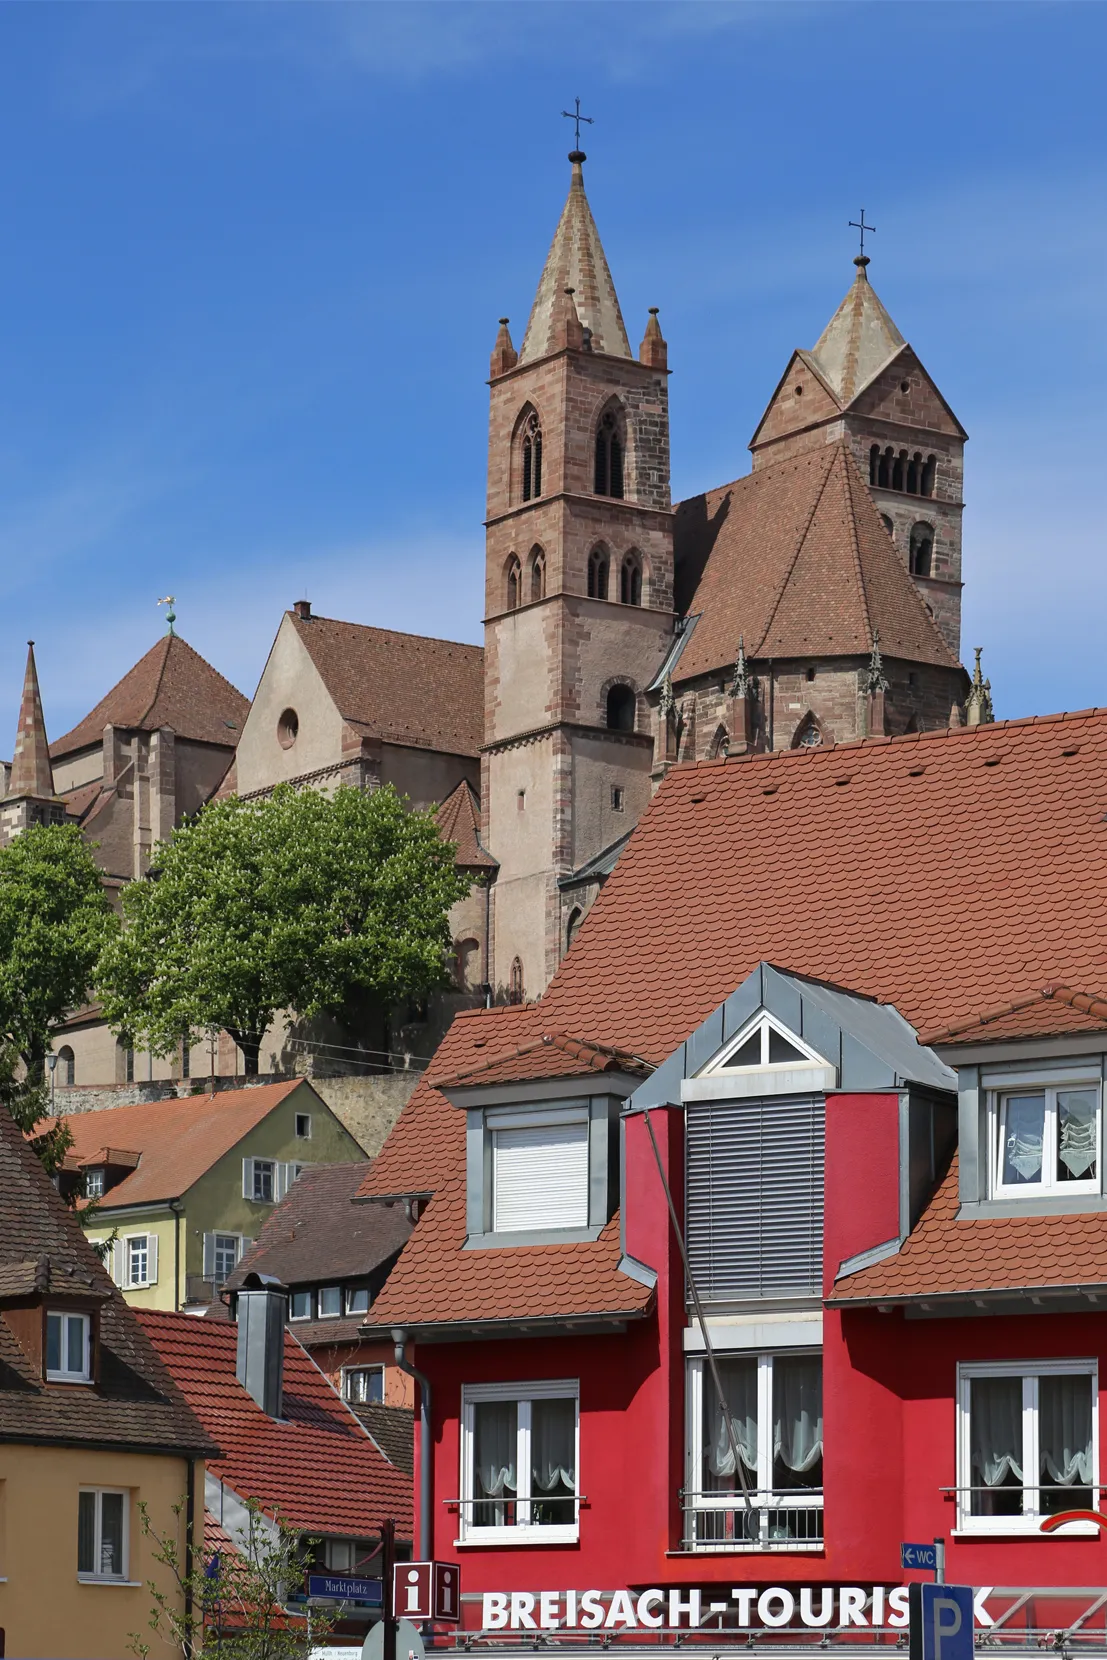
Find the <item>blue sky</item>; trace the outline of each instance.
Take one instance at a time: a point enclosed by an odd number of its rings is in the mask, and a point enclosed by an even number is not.
[[[579,94],[589,114],[587,185],[634,342],[654,304],[671,347],[674,495],[685,495],[747,471],[747,441],[794,345],[811,346],[853,276],[851,219],[862,203],[875,226],[871,279],[967,428],[964,649],[983,643],[1000,715],[1107,703],[1103,508],[1107,111],[1101,83],[1107,12],[1101,4],[875,3],[594,3],[116,4],[0,5],[0,752],[10,753],[26,637],[36,637],[49,729],[60,735],[162,631],[156,598],[176,594],[180,631],[244,690],[252,693],[282,609],[304,593],[328,615],[479,640],[488,355],[500,314],[510,315],[517,344],[567,185],[570,126],[559,114]]]

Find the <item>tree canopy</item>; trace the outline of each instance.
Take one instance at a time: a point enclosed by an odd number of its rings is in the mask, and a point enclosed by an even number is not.
[[[71,1010],[88,1000],[94,967],[107,941],[119,929],[89,848],[75,825],[63,826],[30,826],[0,850],[0,1039],[21,1057],[32,1083],[40,1078],[52,1028]]]
[[[158,1053],[169,1053],[189,1030],[215,1025],[229,1032],[244,1053],[246,1073],[256,1073],[261,1039],[277,1013],[286,1009],[301,1018],[344,1009],[356,994],[370,994],[385,1004],[423,995],[443,981],[449,944],[448,909],[469,890],[430,812],[408,810],[391,786],[368,793],[346,786],[332,794],[280,785],[265,799],[212,801],[156,850],[148,878],[123,890],[124,928],[107,943],[98,972],[98,991],[111,1025]]]

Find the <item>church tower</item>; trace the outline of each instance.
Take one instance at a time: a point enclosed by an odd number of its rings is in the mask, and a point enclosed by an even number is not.
[[[653,311],[636,358],[631,351],[613,281],[583,187],[584,153],[573,150],[570,186],[518,354],[503,319],[492,355],[486,554],[485,748],[482,783],[483,842],[500,864],[494,891],[492,975],[494,994],[516,999],[541,995],[564,952],[579,914],[572,901],[573,881],[628,834],[650,798],[653,755],[652,722],[644,694],[663,660],[673,634],[673,524],[670,500],[667,350]]]
[[[854,262],[857,269],[853,284],[812,350],[795,352],[751,441],[754,470],[810,449],[846,438],[899,555],[955,657],[960,657],[961,588],[961,525],[963,505],[963,450],[967,435],[916,354],[896,326],[868,281],[869,258],[862,253]]]
[[[29,826],[65,823],[65,804],[56,794],[34,653],[34,641],[29,641],[16,738],[7,789],[0,805],[0,845],[6,845]]]

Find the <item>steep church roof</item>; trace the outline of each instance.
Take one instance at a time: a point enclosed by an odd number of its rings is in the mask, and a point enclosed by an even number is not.
[[[55,795],[49,749],[34,655],[34,641],[29,641],[28,650],[15,746],[7,796],[9,800],[22,798],[51,799]]]
[[[898,556],[845,440],[754,471],[748,476],[680,504],[675,515],[676,556],[696,585],[681,597],[681,608],[700,618],[673,672],[674,680],[684,681],[733,664],[741,636],[750,658],[802,658],[868,655],[877,632],[885,656],[954,668],[957,663]]]
[[[110,724],[122,729],[154,731],[164,727],[171,728],[177,737],[234,748],[249,710],[249,701],[181,637],[171,634],[162,637],[75,728],[51,746],[51,753],[56,759],[100,742],[105,727]]]
[[[570,190],[544,266],[517,362],[534,362],[554,349],[555,307],[567,288],[574,289],[574,301],[581,324],[590,331],[593,351],[626,357],[632,356],[611,274],[584,189],[581,151],[573,151]]]
[[[800,353],[813,366],[844,408],[860,393],[907,343],[870,285],[867,275],[867,259],[859,259],[853,284],[810,353]]]

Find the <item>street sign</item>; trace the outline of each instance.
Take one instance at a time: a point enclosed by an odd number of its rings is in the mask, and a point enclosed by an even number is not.
[[[922,1582],[914,1582],[909,1587],[909,1660],[973,1660],[974,1608],[974,1593],[971,1587]]]
[[[370,1628],[361,1649],[362,1660],[425,1660],[425,1649],[423,1641],[416,1627],[409,1620],[401,1619],[396,1628],[395,1655],[384,1656],[385,1621],[379,1621]]]
[[[307,1597],[312,1598],[334,1599],[380,1607],[383,1601],[383,1581],[378,1578],[355,1578],[342,1575],[310,1574],[307,1580]]]
[[[440,1623],[457,1623],[460,1619],[460,1569],[456,1563],[435,1562],[397,1563],[394,1568],[393,1601],[395,1615],[413,1620],[430,1620]]]
[[[937,1548],[935,1544],[909,1543],[901,1543],[901,1565],[903,1569],[915,1569],[937,1571]]]

